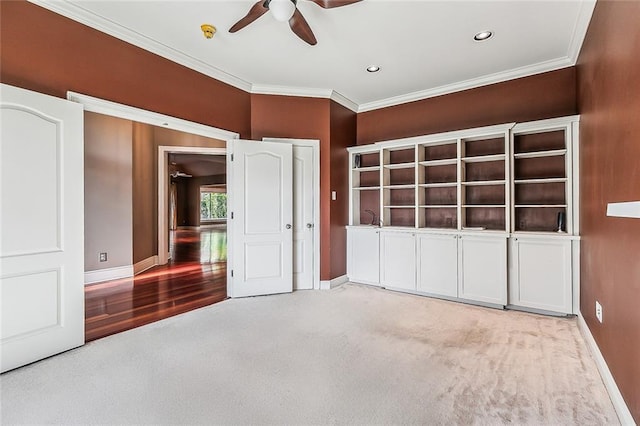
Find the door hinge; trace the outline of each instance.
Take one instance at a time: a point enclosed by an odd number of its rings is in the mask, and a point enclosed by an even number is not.
[[[231,277],[235,276],[234,275],[234,271],[232,269],[231,271]]]
[[[234,219],[234,214],[235,213],[231,212],[231,219]]]
[[[231,156],[231,160],[233,163],[234,159],[234,155],[232,152]]]

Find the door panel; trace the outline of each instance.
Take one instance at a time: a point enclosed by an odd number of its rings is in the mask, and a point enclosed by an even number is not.
[[[383,230],[380,234],[380,256],[381,260],[380,281],[382,285],[392,288],[411,290],[416,290],[416,255],[415,236],[411,233],[404,233],[384,232]]]
[[[460,267],[460,279],[458,296],[465,299],[501,305],[507,305],[506,258],[506,237],[472,236],[463,235],[460,239],[459,249]]]
[[[314,236],[313,227],[314,216],[313,205],[313,147],[293,145],[293,174],[294,178],[293,191],[294,218],[293,233],[294,249],[293,253],[294,259],[293,282],[295,290],[313,288],[313,268],[314,264],[313,241]],[[308,224],[313,225],[308,228]]]
[[[81,345],[84,341],[83,155],[83,114],[82,105],[2,84],[1,125],[0,175],[2,204],[0,212],[0,300],[2,328],[0,337],[1,347],[1,370],[5,371]]]
[[[230,230],[233,255],[231,259],[233,275],[230,279],[230,296],[237,297],[292,292],[292,269],[293,265],[292,244],[292,149],[290,145],[264,142],[234,140],[229,143],[233,159],[229,164],[233,194],[231,198],[233,217],[230,223]]]
[[[418,280],[417,287],[418,291],[439,295],[454,297],[458,297],[458,240],[457,235],[421,235],[417,237],[418,253]]]

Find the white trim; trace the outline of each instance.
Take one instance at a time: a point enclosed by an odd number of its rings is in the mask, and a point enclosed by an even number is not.
[[[577,62],[577,60],[586,35],[591,18],[596,4],[596,0],[582,0],[580,4],[580,9],[573,32],[568,51],[568,56],[574,66]]]
[[[251,93],[254,94],[301,97],[320,98],[330,98],[332,93],[331,89],[313,88],[283,86],[269,85],[253,84],[251,88]]]
[[[320,227],[321,229],[320,215],[320,141],[316,139],[299,139],[277,138],[263,138],[262,141],[289,143],[293,145],[304,146],[309,146],[313,148],[313,190],[314,194],[313,199],[314,215],[313,213],[314,231],[314,261],[313,284],[313,289],[317,290],[321,288],[320,275],[321,250],[320,247]]]
[[[240,134],[210,126],[204,125],[178,118],[133,107],[86,95],[68,91],[66,99],[82,104],[85,110],[92,112],[108,115],[170,129],[189,133],[225,141],[231,139],[238,138]]]
[[[460,82],[361,104],[357,104],[331,89],[293,87],[270,85],[253,84],[129,29],[115,23],[66,0],[53,1],[37,0],[27,0],[35,4],[153,53],[249,93],[322,98],[329,98],[356,112],[365,112],[452,93],[473,88],[560,69],[575,65],[597,0],[582,0],[580,9],[566,56],[547,61]]]
[[[133,273],[134,269],[133,265],[128,265],[126,266],[116,267],[90,271],[86,271],[84,274],[84,281],[85,285],[90,284],[107,281],[118,279],[127,278],[133,277]]]
[[[640,201],[633,202],[629,202],[607,203],[607,216],[614,217],[636,218],[640,218]]]
[[[251,94],[257,94],[281,96],[306,97],[311,98],[321,98],[333,100],[338,103],[354,112],[358,112],[359,105],[343,95],[333,90],[327,89],[281,86],[269,85],[253,84],[251,90]]]
[[[167,263],[170,257],[169,252],[165,252],[160,248],[168,247],[169,234],[168,215],[168,186],[166,183],[168,180],[168,153],[182,153],[212,155],[227,155],[227,148],[180,146],[168,146],[160,145],[158,148],[157,178],[158,200],[158,229],[158,265],[163,265]],[[227,169],[227,180],[229,178]],[[228,186],[228,191],[232,190]]]
[[[324,280],[320,281],[320,289],[323,290],[329,290],[337,287],[345,283],[349,282],[347,275],[344,275],[337,277],[330,280]]]
[[[154,255],[134,264],[133,269],[133,275],[137,275],[153,267],[158,265],[158,256]]]
[[[333,91],[331,95],[330,99],[334,101],[351,110],[352,111],[357,113],[359,108],[358,104],[341,94],[335,91]]]
[[[455,83],[393,97],[371,102],[360,104],[357,112],[360,113],[426,99],[470,89],[520,78],[551,71],[557,70],[575,65],[569,58],[564,57],[556,59],[522,67],[511,70],[496,73]]]
[[[583,336],[586,344],[589,348],[595,361],[597,367],[619,419],[622,425],[635,425],[633,418],[622,396],[616,383],[598,346],[581,312],[578,315],[578,327]]]
[[[167,59],[237,88],[249,92],[252,84],[246,81],[174,49],[113,22],[83,8],[79,4],[63,1],[27,0],[32,3],[105,33]]]

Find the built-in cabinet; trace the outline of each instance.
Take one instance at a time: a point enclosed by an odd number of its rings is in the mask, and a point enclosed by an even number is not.
[[[364,228],[350,228],[347,234],[347,273],[352,281],[368,284],[378,285],[380,281],[380,268],[379,229],[362,227]]]
[[[553,313],[577,313],[579,229],[578,224],[578,116],[523,123],[513,123],[383,142],[350,148],[350,211],[348,259],[348,277],[352,281],[433,296]]]

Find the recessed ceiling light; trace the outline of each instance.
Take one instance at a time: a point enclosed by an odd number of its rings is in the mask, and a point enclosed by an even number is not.
[[[482,31],[478,33],[474,36],[474,40],[477,41],[483,41],[488,39],[492,37],[493,33],[491,31],[485,30],[487,31]]]
[[[366,70],[371,73],[374,73],[379,71],[380,69],[380,67],[375,65],[372,65],[368,67],[367,66]]]

